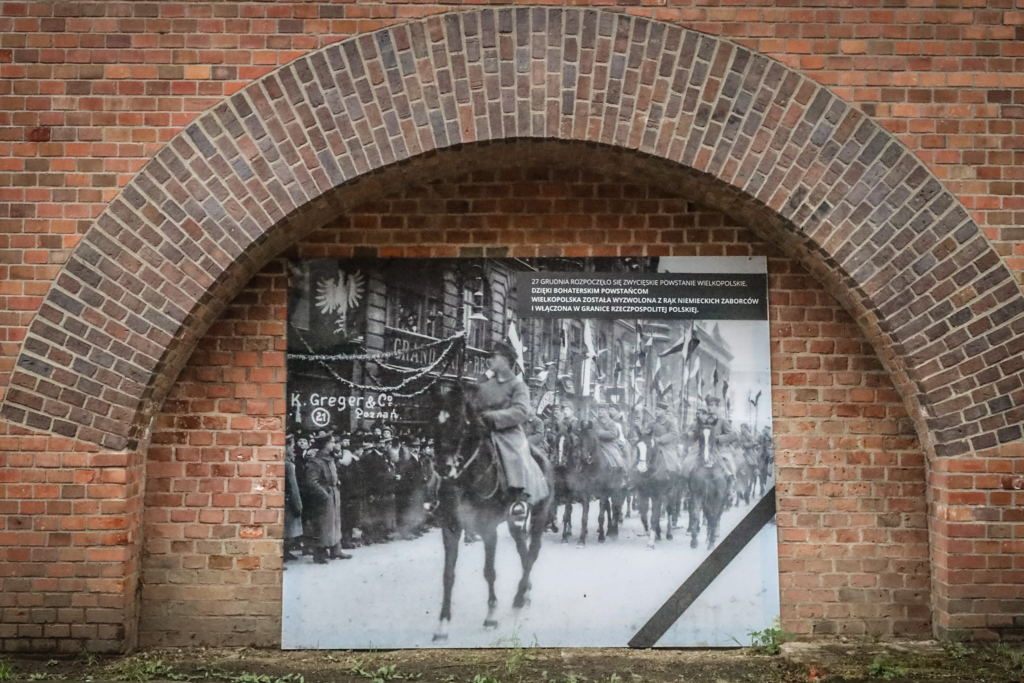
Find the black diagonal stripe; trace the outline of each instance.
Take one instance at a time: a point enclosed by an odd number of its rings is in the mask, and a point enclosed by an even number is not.
[[[774,516],[776,512],[775,491],[774,486],[698,567],[628,643],[630,648],[648,648],[654,645],[740,552]]]

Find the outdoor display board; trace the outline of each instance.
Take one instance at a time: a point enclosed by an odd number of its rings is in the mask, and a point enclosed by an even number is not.
[[[762,257],[640,257],[591,259],[480,259],[300,260],[290,263],[282,644],[286,648],[371,648],[535,646],[729,646],[749,642],[748,632],[768,628],[780,612],[774,503],[766,259]]]

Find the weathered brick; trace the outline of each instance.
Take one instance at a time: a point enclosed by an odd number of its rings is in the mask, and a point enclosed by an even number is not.
[[[973,409],[995,398],[1019,397],[1024,271],[1020,232],[1018,100],[1012,39],[985,39],[950,32],[948,58],[890,57],[882,71],[843,55],[841,45],[819,44],[813,56],[792,31],[831,32],[848,30],[854,9],[810,16],[798,9],[757,9],[759,20],[709,19],[712,8],[691,8],[680,22],[705,34],[663,22],[665,9],[633,7],[628,15],[568,7],[479,9],[416,21],[406,28],[370,33],[397,19],[366,18],[361,7],[320,9],[313,19],[298,3],[282,2],[277,17],[245,40],[268,41],[265,51],[232,46],[203,53],[212,63],[195,65],[183,50],[139,79],[107,79],[107,57],[138,58],[123,31],[144,34],[157,5],[141,3],[119,8],[121,28],[82,45],[59,91],[42,93],[24,67],[39,59],[38,49],[12,49],[4,82],[33,96],[7,99],[2,110],[30,139],[9,147],[0,208],[11,243],[0,250],[6,292],[0,332],[10,348],[0,386],[8,388],[2,413],[13,431],[29,425],[115,447],[137,443],[150,411],[161,403],[195,339],[256,267],[315,224],[309,202],[339,214],[358,203],[367,183],[343,183],[422,153],[476,141],[535,136],[605,143],[684,163],[710,175],[687,178],[700,195],[803,257],[804,266],[844,300],[882,356],[923,435],[928,414],[940,414],[964,394],[981,403],[956,411],[977,450],[1014,443],[1010,408],[995,416]],[[470,244],[405,247],[349,238],[364,253],[450,254],[465,249],[556,254],[591,249],[537,233],[470,234]],[[65,15],[104,16],[105,6],[67,6],[11,32],[38,44],[69,28]],[[666,253],[691,247],[659,243],[635,230],[633,245],[610,233],[600,253]],[[76,386],[82,377],[111,388],[110,400],[90,404],[53,386]],[[881,52],[892,44],[895,16],[876,13],[868,18]],[[947,298],[962,319],[914,321]],[[964,439],[938,445],[929,455],[954,456],[972,447]],[[960,360],[992,353],[1002,346],[998,369]],[[168,38],[198,32],[195,20],[172,25]],[[306,55],[306,51],[349,35],[355,38]],[[893,82],[892,88],[864,87],[878,76]],[[53,324],[28,328],[34,311]],[[806,66],[813,80],[783,64]],[[425,10],[398,3],[394,12]],[[266,77],[271,66],[297,59]]]

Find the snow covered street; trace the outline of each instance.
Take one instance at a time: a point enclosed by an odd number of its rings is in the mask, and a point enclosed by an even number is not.
[[[487,585],[482,575],[484,550],[481,542],[460,546],[452,604],[452,621],[447,642],[432,643],[441,603],[444,554],[440,530],[434,529],[417,539],[355,549],[353,559],[315,566],[308,557],[286,564],[283,593],[283,648],[372,649],[420,647],[599,646],[623,646],[708,555],[703,532],[698,550],[691,549],[684,529],[676,529],[674,541],[663,541],[650,551],[637,512],[625,519],[618,538],[597,544],[597,504],[590,508],[590,534],[585,548],[576,547],[581,507],[573,508],[573,542],[562,545],[560,535],[548,532],[532,576],[532,604],[517,612],[510,607],[521,570],[515,547],[504,525],[499,528],[496,560],[499,628],[486,631],[482,625],[486,611]],[[772,521],[754,539],[657,644],[661,646],[730,646],[749,643],[748,632],[767,628],[779,612],[776,527]],[[727,511],[722,519],[722,539],[753,506],[744,506]]]

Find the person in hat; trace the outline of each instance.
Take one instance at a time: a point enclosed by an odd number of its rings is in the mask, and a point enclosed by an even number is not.
[[[304,473],[305,483],[304,507],[309,509],[309,524],[304,524],[306,536],[312,547],[313,561],[318,564],[326,564],[329,557],[348,560],[348,556],[341,553],[340,500],[339,482],[334,454],[337,444],[332,437],[318,436],[314,441],[314,448],[310,449],[312,455],[308,456]]]
[[[625,456],[622,451],[622,444],[624,440],[620,427],[610,416],[610,405],[602,403],[598,406],[597,413],[598,418],[594,428],[594,434],[598,443],[598,454],[602,458],[604,466],[611,469],[625,470],[626,466]]]
[[[408,541],[418,534],[424,518],[423,503],[425,499],[425,486],[426,480],[420,463],[420,451],[422,443],[418,437],[414,437],[405,445],[400,448],[400,457],[395,466],[395,509],[398,537]]]
[[[565,467],[570,457],[580,440],[582,431],[579,420],[575,417],[575,411],[571,402],[565,402],[560,407],[556,416],[556,421],[552,428],[553,440],[551,452],[555,467]]]
[[[504,469],[508,496],[511,501],[510,513],[513,524],[524,527],[528,510],[527,503],[535,503],[548,497],[550,492],[544,472],[534,459],[523,426],[530,419],[532,412],[529,390],[523,379],[514,373],[513,368],[517,360],[515,350],[508,344],[495,342],[488,358],[489,378],[479,386],[475,396],[475,408],[483,424],[491,430],[491,441]]]
[[[651,445],[654,451],[653,458],[655,465],[654,478],[659,479],[668,479],[681,473],[681,463],[678,450],[679,446],[679,432],[676,422],[671,417],[669,404],[661,399],[655,406],[655,420],[648,429]]]
[[[716,460],[720,462],[727,476],[731,479],[735,476],[736,466],[729,451],[725,446],[735,443],[737,438],[727,420],[719,415],[721,400],[709,393],[704,400],[705,405],[698,413],[695,421],[687,436],[691,442],[697,443],[706,429],[707,433],[708,452],[703,453],[697,448],[691,448],[683,464],[683,473],[687,478],[702,461],[707,466],[712,466]]]
[[[354,449],[350,435],[343,435],[340,440],[341,451],[337,463],[341,501],[341,517],[342,549],[352,549],[356,547],[356,542],[354,538],[354,529],[361,526],[359,516],[363,498],[363,485],[361,479],[361,470],[358,453],[361,452],[358,444]]]

